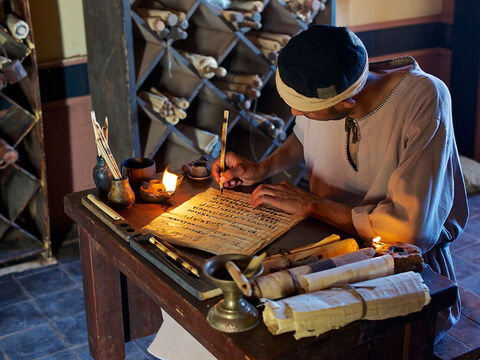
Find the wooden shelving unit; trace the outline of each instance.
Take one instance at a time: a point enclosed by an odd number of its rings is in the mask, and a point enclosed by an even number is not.
[[[27,39],[22,41],[16,40],[5,31],[2,34],[0,42],[4,51],[2,55],[12,60],[18,59],[28,75],[18,82],[9,84],[0,91],[0,138],[17,151],[19,156],[16,162],[0,169],[0,267],[41,257],[50,258],[51,252],[46,173],[41,106],[37,65],[29,6],[28,0],[11,0],[2,2],[0,6],[0,21],[4,26],[6,14],[13,14],[27,23],[31,29]]]
[[[238,107],[219,87],[218,78],[204,79],[182,54],[186,51],[214,57],[219,65],[234,73],[258,74],[263,81],[261,95],[253,104],[250,110],[280,116],[285,122],[284,130],[290,133],[293,120],[289,109],[276,93],[274,79],[276,66],[249,40],[249,36],[263,31],[294,35],[310,25],[300,20],[282,0],[263,0],[262,26],[260,30],[238,30],[222,14],[220,9],[213,7],[207,0],[130,0],[106,1],[84,0],[84,6],[90,83],[93,107],[99,120],[108,115],[110,128],[110,145],[118,163],[127,157],[140,156],[155,158],[158,172],[167,166],[177,170],[184,164],[203,156],[211,160],[219,155],[216,148],[206,154],[185,129],[197,128],[220,136],[224,109],[230,110],[228,148],[249,159],[262,160],[279,146],[280,142],[267,134],[251,119],[246,110]],[[137,9],[163,7],[185,12],[188,23],[187,39],[172,41],[170,47],[139,15]],[[176,125],[172,125],[156,113],[150,104],[138,95],[143,91],[147,91],[152,87],[189,99],[190,104],[186,118]],[[324,8],[313,13],[310,22],[330,24],[334,21],[335,0],[327,0]],[[304,167],[299,167],[281,176],[296,184],[304,174]]]

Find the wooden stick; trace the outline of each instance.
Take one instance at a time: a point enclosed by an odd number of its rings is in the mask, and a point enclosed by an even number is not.
[[[242,28],[250,28],[258,30],[262,28],[262,26],[261,22],[257,22],[248,20],[244,20],[243,22],[239,23],[239,27]]]
[[[227,134],[229,112],[228,110],[224,110],[224,118],[222,126],[221,148],[220,163],[220,177],[223,176],[225,169],[225,162]],[[223,183],[224,182],[220,181],[219,185],[221,193],[222,195],[223,193]]]
[[[108,206],[100,200],[94,195],[92,194],[88,194],[87,197],[90,201],[106,214],[112,218],[114,220],[119,221],[117,220],[122,220],[124,221],[125,219]]]
[[[254,44],[265,49],[267,49],[275,51],[280,51],[282,47],[282,45],[277,41],[264,38],[255,36],[248,36],[248,39]]]
[[[244,274],[243,274],[235,263],[231,261],[226,261],[225,266],[228,272],[237,285],[244,295],[248,297],[252,295],[252,288],[250,283]]]
[[[205,75],[206,74],[213,73],[217,76],[220,77],[225,77],[227,74],[227,70],[223,67],[215,67],[208,65],[204,68]]]
[[[161,31],[165,29],[165,23],[161,18],[157,17],[152,17],[148,16],[146,17],[142,17],[143,19],[153,31]]]
[[[157,248],[163,252],[172,259],[178,263],[187,270],[191,273],[197,277],[200,277],[198,269],[182,258],[181,255],[172,249],[168,247],[159,240],[153,237],[149,237],[149,242],[156,246]]]
[[[248,277],[252,276],[260,265],[263,260],[266,256],[266,252],[263,252],[263,253],[257,256],[252,257],[252,258],[248,264],[244,271],[245,276]]]
[[[102,129],[105,139],[107,142],[108,144],[108,117],[105,117],[104,123],[102,127]]]
[[[275,33],[262,31],[262,32],[257,35],[260,37],[261,37],[265,39],[274,40],[280,43],[280,45],[285,46],[287,43],[291,38],[291,36],[287,34],[285,34]]]
[[[224,10],[223,12],[222,10],[222,15],[228,20],[232,22],[240,22],[244,21],[244,17],[242,13],[236,11],[228,10]]]
[[[241,13],[247,21],[248,20],[255,22],[260,22],[262,18],[260,13],[259,12],[243,11]],[[240,22],[243,22],[239,20],[237,20]]]
[[[111,172],[115,179],[121,179],[121,175],[116,164],[114,159],[109,154],[107,150],[101,142],[99,134],[101,134],[100,128],[98,127],[96,142],[99,144],[100,154],[104,159]]]
[[[263,10],[263,2],[261,1],[250,1],[236,0],[232,0],[231,3],[230,8],[233,9],[246,10],[258,12],[262,12]]]
[[[225,78],[227,80],[231,82],[243,84],[246,84],[252,87],[257,88],[263,86],[263,82],[258,74],[244,74],[228,73]]]
[[[218,81],[214,83],[219,88],[238,92],[243,93],[247,92],[248,85],[246,84],[235,83],[227,81]]]
[[[190,104],[187,99],[183,97],[179,97],[174,95],[167,92],[163,92],[164,95],[166,96],[178,107],[185,110],[190,106]]]
[[[99,150],[100,154],[104,159],[107,165],[110,169],[115,179],[121,179],[122,177],[118,167],[108,145],[107,141],[106,141],[100,126],[96,120],[95,112],[91,110],[91,118],[93,126],[95,136],[95,140],[97,145],[97,150]]]
[[[176,25],[178,21],[178,16],[170,11],[155,9],[137,8],[136,12],[142,17],[155,17],[159,18],[163,21],[169,26],[171,26],[171,27]]]

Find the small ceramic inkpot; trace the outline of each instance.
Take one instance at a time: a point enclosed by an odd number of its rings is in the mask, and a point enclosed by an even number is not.
[[[94,182],[101,196],[106,196],[111,188],[113,176],[105,161],[102,156],[97,156],[97,162],[93,170],[93,176]]]

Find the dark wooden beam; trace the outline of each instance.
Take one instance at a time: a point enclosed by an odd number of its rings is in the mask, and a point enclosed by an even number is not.
[[[472,157],[474,153],[475,142],[477,107],[479,84],[480,42],[480,28],[478,25],[480,10],[480,2],[468,0],[455,0],[454,22],[452,36],[452,54],[451,77],[450,88],[452,97],[454,126],[456,135],[459,152],[464,155]]]

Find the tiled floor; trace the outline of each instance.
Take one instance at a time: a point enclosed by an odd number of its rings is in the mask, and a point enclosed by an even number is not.
[[[91,359],[88,348],[80,264],[75,242],[63,247],[57,255],[58,264],[38,269],[6,275],[0,278],[0,360],[82,360]],[[480,296],[480,194],[469,197],[470,219],[464,234],[451,245],[458,281],[461,286]],[[154,335],[126,343],[126,359],[135,360],[156,359],[145,351]]]
[[[77,243],[73,242],[63,247],[57,255],[58,264],[23,272],[10,274],[0,277],[0,360],[84,360],[91,359],[89,354],[84,305],[80,262],[78,256]],[[145,351],[153,339],[154,335],[126,343],[126,359],[132,360],[157,359]]]

